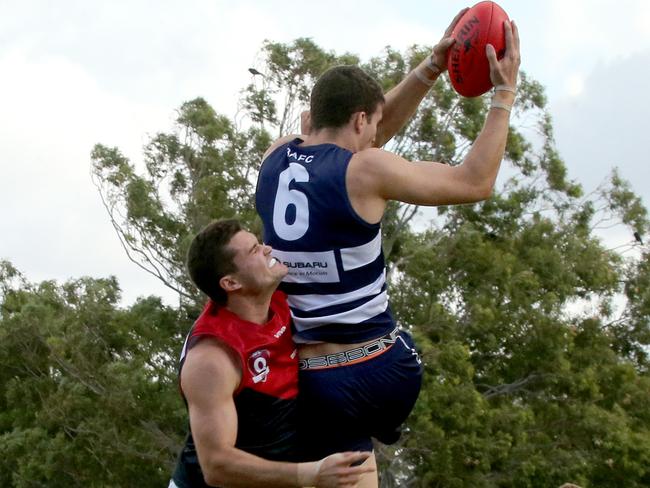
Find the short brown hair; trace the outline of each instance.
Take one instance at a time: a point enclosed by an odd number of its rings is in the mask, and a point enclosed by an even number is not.
[[[325,128],[339,128],[346,124],[354,113],[364,111],[370,119],[380,103],[384,103],[385,99],[380,85],[369,75],[357,66],[345,66],[332,67],[328,70],[318,79],[311,92],[311,102],[310,106],[311,124],[314,130]]]
[[[227,295],[224,289],[220,286],[219,282],[222,277],[237,270],[233,260],[235,252],[227,246],[235,234],[242,230],[241,224],[235,219],[213,221],[209,224],[195,236],[190,245],[187,256],[187,267],[190,277],[198,288],[214,301],[220,304],[227,304]]]

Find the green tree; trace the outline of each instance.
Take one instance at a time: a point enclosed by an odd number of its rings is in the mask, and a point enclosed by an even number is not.
[[[8,262],[0,262],[0,439],[0,486],[20,488],[39,486],[141,487],[166,485],[183,436],[185,409],[177,393],[175,368],[179,346],[189,323],[176,310],[162,305],[158,297],[142,298],[126,310],[117,307],[120,291],[114,278],[102,279],[81,278],[59,285],[52,282],[31,285]]]
[[[250,226],[254,218],[253,201],[255,172],[262,152],[271,142],[268,133],[255,127],[239,131],[230,120],[214,111],[205,100],[198,98],[183,104],[179,109],[174,132],[154,135],[144,148],[144,175],[138,174],[133,164],[116,148],[111,148],[98,144],[91,153],[93,177],[111,221],[129,258],[178,293],[182,302],[191,303],[200,299],[185,272],[183,264],[186,251],[192,236],[214,218],[237,216]]]

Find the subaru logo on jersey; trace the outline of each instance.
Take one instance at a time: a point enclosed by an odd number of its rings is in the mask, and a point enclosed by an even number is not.
[[[335,253],[333,250],[318,252],[303,252],[281,251],[274,248],[273,255],[289,268],[289,273],[282,281],[289,283],[335,283],[339,282],[339,276],[336,261]]]
[[[311,163],[313,161],[314,157],[313,155],[306,156],[305,154],[300,154],[296,151],[292,151],[291,148],[287,148],[287,155],[289,159],[294,159],[297,161],[303,161],[307,163]]]
[[[269,364],[270,354],[268,350],[264,349],[263,350],[259,350],[250,355],[248,359],[248,368],[252,375],[253,382],[256,384],[260,382],[265,382],[270,371]]]
[[[283,264],[289,268],[323,268],[323,269],[328,267],[328,262],[320,262],[316,261],[310,262],[297,262],[283,261]]]

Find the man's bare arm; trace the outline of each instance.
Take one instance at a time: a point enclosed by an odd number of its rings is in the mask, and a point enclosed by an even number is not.
[[[447,70],[447,51],[453,45],[454,41],[450,36],[454,27],[467,8],[459,12],[449,25],[440,41],[433,49],[431,55],[426,58],[399,83],[385,94],[386,102],[383,109],[383,117],[378,126],[374,147],[381,147],[397,133],[410,119],[434,82],[440,74]],[[295,134],[286,136],[276,140],[263,156],[263,160],[278,147],[298,137],[303,138],[311,133],[311,127],[309,111],[303,111],[301,115],[301,135]],[[428,80],[423,83],[422,79]]]
[[[490,62],[492,80],[495,86],[501,85],[508,89],[496,91],[483,128],[462,164],[454,167],[432,162],[410,162],[390,152],[372,148],[353,155],[346,177],[348,190],[354,209],[368,221],[375,222],[382,217],[386,201],[393,200],[422,205],[443,205],[475,202],[488,198],[491,194],[505,149],[509,127],[509,108],[514,100],[514,90],[520,61],[518,32],[515,24],[507,22],[504,26],[506,37],[506,55],[499,62],[492,47],[488,46],[487,55]]]
[[[365,466],[348,467],[353,463],[367,458],[370,453],[346,453],[336,454],[318,462],[306,463],[294,463],[272,462],[250,454],[235,447],[238,427],[236,410],[233,395],[239,384],[241,375],[236,362],[227,348],[214,339],[204,337],[188,352],[181,374],[181,384],[188,404],[191,429],[206,484],[227,487],[247,487],[251,486],[280,487],[298,487],[305,486],[332,487],[353,486],[361,475],[373,470]]]
[[[393,137],[411,118],[419,105],[438,76],[447,70],[447,51],[453,45],[454,41],[450,36],[454,27],[467,9],[467,7],[459,12],[449,25],[440,41],[433,49],[431,55],[426,58],[397,85],[385,94],[386,103],[383,110],[383,118],[379,125],[375,142],[375,147],[381,147]]]

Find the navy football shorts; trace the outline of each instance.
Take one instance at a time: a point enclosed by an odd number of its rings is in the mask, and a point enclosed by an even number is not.
[[[334,365],[328,364],[300,370],[298,405],[300,417],[300,452],[304,454],[304,460],[316,460],[336,452],[347,451],[372,451],[372,437],[386,444],[395,443],[399,438],[402,424],[413,408],[421,387],[423,368],[410,335],[403,330],[393,334],[394,343],[379,354],[374,353],[365,360],[353,360],[345,363],[345,352],[337,355],[343,358],[344,363]],[[321,361],[334,358],[330,355],[316,359]],[[303,368],[306,361],[301,361]]]

